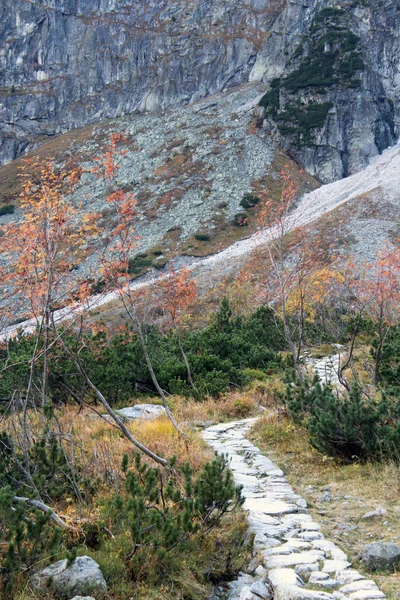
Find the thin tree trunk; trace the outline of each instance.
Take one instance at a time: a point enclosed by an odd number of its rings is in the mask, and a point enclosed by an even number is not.
[[[44,325],[43,348],[43,365],[42,388],[42,407],[46,404],[47,400],[48,376],[48,335],[50,322],[49,311],[48,306],[46,306],[45,313]]]
[[[339,369],[338,372],[338,378],[340,382],[347,391],[349,391],[350,387],[343,375],[344,370],[346,369],[351,362],[354,350],[356,338],[358,334],[358,327],[356,326],[353,333],[352,337],[349,351],[347,359]]]
[[[178,331],[177,335],[178,337],[178,345],[185,364],[187,372],[187,377],[188,381],[192,388],[198,394],[198,390],[195,385],[192,378],[191,372],[190,365],[185,352],[182,345],[180,332]]]
[[[50,515],[50,517],[56,524],[62,528],[67,529],[74,531],[78,531],[73,527],[64,522],[51,508],[42,502],[38,500],[32,499],[25,497],[13,496],[13,502],[15,503],[19,502],[23,502],[45,513]]]
[[[286,309],[286,302],[283,294],[281,303],[282,309],[282,322],[283,320],[285,338],[288,345],[294,360],[296,371],[298,375],[301,382],[304,383],[305,379],[299,362],[298,355],[292,336],[288,322],[288,319]]]
[[[66,345],[61,336],[60,341],[65,351],[81,374],[89,387],[104,407],[108,413],[118,426],[123,433],[132,444],[153,460],[165,467],[169,465],[169,462],[165,459],[157,455],[137,440],[127,428],[122,420],[112,409],[103,395],[90,379],[85,370],[75,356],[74,356]]]
[[[148,369],[154,386],[155,386],[157,392],[161,398],[167,415],[175,428],[181,436],[187,440],[187,437],[177,423],[169,407],[165,394],[160,385],[156,377],[148,351],[146,342],[141,324],[136,314],[136,311],[131,300],[131,307],[128,307],[122,294],[121,295],[125,309],[129,317],[136,327],[139,337],[139,339],[146,363]]]
[[[171,412],[164,392],[159,384],[155,374],[147,348],[147,344],[146,343],[141,325],[137,319],[136,326],[138,331],[139,337],[140,342],[145,359],[146,363],[148,369],[153,383],[155,387],[163,402],[163,405],[168,416],[176,430],[186,439],[188,439],[184,432],[180,428]]]
[[[375,385],[378,385],[380,381],[380,366],[382,349],[386,339],[389,332],[389,327],[386,327],[385,332],[383,329],[382,320],[380,320],[379,327],[379,340],[377,348],[375,354],[374,377],[374,381]]]

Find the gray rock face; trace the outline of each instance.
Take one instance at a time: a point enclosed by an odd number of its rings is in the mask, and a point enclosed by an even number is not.
[[[377,569],[391,570],[395,567],[400,564],[400,547],[394,543],[380,542],[374,542],[363,547],[361,554],[361,559],[368,570],[379,570]]]
[[[51,585],[56,595],[62,598],[68,598],[75,594],[86,596],[92,592],[97,592],[99,593],[107,591],[107,586],[99,566],[93,559],[87,556],[83,556],[75,559],[75,561],[69,565],[67,560],[61,560],[47,567],[32,577],[31,582],[32,587],[40,591],[44,591],[49,584],[50,577],[52,581]]]
[[[158,418],[167,414],[163,406],[158,405],[146,404],[137,404],[137,405],[130,407],[123,408],[115,411],[118,415],[123,417],[129,420],[149,420]]]
[[[354,69],[354,79],[340,82],[341,75],[350,65],[350,73],[354,66],[355,52],[351,51],[352,58],[332,74],[332,78],[326,77],[320,95],[317,87],[310,85],[310,72],[304,71],[304,84],[297,88],[300,80],[295,83],[296,96],[294,102],[304,106],[311,102],[316,109],[327,102],[327,115],[323,125],[307,129],[308,125],[297,121],[294,135],[287,131],[281,136],[281,143],[294,154],[307,170],[325,183],[339,179],[355,172],[366,166],[373,157],[394,143],[399,134],[400,110],[398,93],[400,81],[398,67],[388,58],[387,51],[393,58],[399,56],[399,31],[396,25],[395,2],[387,2],[382,8],[373,0],[355,3],[345,2],[339,5],[344,9],[341,18],[349,30],[360,38],[356,51],[365,63],[361,70]],[[318,18],[327,6],[334,7],[327,21],[332,23],[336,6],[330,2],[305,1],[288,3],[275,24],[271,35],[259,52],[250,77],[270,83],[272,79],[294,73],[301,66],[301,56],[308,56],[319,40],[321,45],[319,50],[321,59],[311,72],[322,71],[326,65],[324,57],[331,58],[338,50],[331,41],[332,30],[325,30]],[[280,93],[278,121],[266,121],[266,129],[274,134],[287,124],[285,112],[289,98],[287,94]],[[311,143],[303,141],[309,136],[313,138]],[[288,33],[284,35],[285,26]]]
[[[331,0],[224,0],[172,0],[135,2],[128,0],[53,0],[45,5],[24,1],[4,0],[0,20],[0,163],[12,160],[44,138],[109,117],[118,117],[137,111],[159,111],[188,104],[248,81],[263,81],[267,86],[272,79],[293,71],[297,65],[293,55],[307,37],[319,12],[332,4]],[[323,126],[315,132],[313,145],[298,149],[292,140],[281,140],[312,174],[316,174],[323,182],[333,181],[360,169],[397,138],[400,120],[400,73],[398,67],[400,52],[400,38],[396,0],[378,3],[374,0],[346,0],[340,4],[346,12],[347,27],[361,38],[362,52],[367,67],[360,76],[360,87],[336,87],[315,101],[334,103]]]
[[[4,0],[0,14],[0,120],[3,133],[0,148],[4,162],[13,159],[43,135],[52,135],[108,117],[115,117],[138,111],[157,111],[191,102],[246,81],[255,60],[257,46],[267,33],[279,9],[271,8],[269,0],[228,0],[222,3],[217,0],[132,1],[128,0],[53,0],[45,5],[24,0]]]

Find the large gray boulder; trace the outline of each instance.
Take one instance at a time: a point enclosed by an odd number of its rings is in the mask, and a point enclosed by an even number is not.
[[[360,557],[363,563],[368,570],[377,570],[381,569],[386,570],[393,570],[396,566],[400,564],[400,547],[394,543],[382,542],[374,542],[363,547],[360,554]]]
[[[47,567],[32,577],[31,582],[32,587],[40,591],[45,591],[50,585],[56,596],[63,598],[69,598],[74,595],[87,596],[92,593],[101,593],[107,591],[107,586],[105,580],[98,564],[91,558],[87,556],[77,557],[69,566],[66,559],[57,562]]]
[[[146,404],[137,404],[137,405],[130,407],[123,408],[115,411],[118,415],[128,420],[149,420],[158,418],[167,414],[163,406],[158,405]]]

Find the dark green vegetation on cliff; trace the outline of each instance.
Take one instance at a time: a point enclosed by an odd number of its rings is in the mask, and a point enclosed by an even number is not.
[[[318,13],[311,26],[308,35],[303,37],[302,41],[286,67],[291,73],[281,78],[275,79],[270,83],[271,89],[260,100],[259,105],[265,109],[265,115],[274,119],[281,135],[294,135],[297,148],[314,145],[316,136],[325,124],[328,113],[335,105],[334,100],[325,100],[329,90],[334,90],[336,95],[338,89],[357,88],[361,87],[361,81],[358,77],[365,67],[360,37],[346,28],[347,14],[342,8],[325,8]]]

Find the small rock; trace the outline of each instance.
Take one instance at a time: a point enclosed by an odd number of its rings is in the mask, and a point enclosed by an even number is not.
[[[251,586],[250,591],[257,596],[258,596],[264,600],[271,600],[272,596],[272,592],[271,591],[267,585],[261,581],[257,581]]]
[[[331,573],[335,573],[337,571],[341,571],[345,569],[350,566],[350,563],[346,560],[325,560],[324,563],[323,568],[323,572]]]
[[[387,512],[384,508],[380,507],[379,507],[374,510],[366,513],[362,516],[363,519],[368,520],[373,519],[377,517],[386,515],[388,513]]]
[[[314,522],[306,522],[300,524],[301,531],[320,531],[321,527],[320,525]]]
[[[158,418],[162,416],[165,416],[166,412],[163,406],[158,405],[146,404],[137,404],[137,405],[130,407],[123,408],[115,411],[118,415],[123,417],[129,420],[134,420],[138,419],[149,420]]]
[[[363,547],[360,554],[360,557],[365,567],[369,570],[376,570],[380,569],[389,570],[393,570],[396,566],[400,564],[400,547],[394,543],[380,542],[374,542]]]
[[[321,496],[319,497],[317,501],[321,503],[326,503],[331,502],[332,499],[329,490],[325,490]]]
[[[342,550],[338,549],[333,549],[331,552],[331,559],[336,560],[347,561],[347,557],[345,553]]]
[[[313,572],[310,576],[309,583],[316,586],[320,586],[324,588],[331,589],[336,587],[339,585],[337,580],[329,577],[329,574],[325,573],[317,572]]]
[[[338,571],[336,574],[336,578],[340,584],[344,585],[357,581],[365,579],[359,572],[353,569],[346,569],[342,571]]]
[[[258,557],[254,557],[249,564],[246,570],[248,574],[253,575],[254,575],[255,572],[257,567],[259,566],[259,561]]]
[[[264,498],[247,498],[243,506],[244,510],[248,510],[257,513],[263,513],[272,516],[278,516],[287,513],[293,513],[298,511],[298,507],[292,504],[279,500],[271,500]]]
[[[240,600],[259,600],[257,596],[251,592],[250,588],[248,586],[244,586],[240,594]]]
[[[322,572],[318,571],[318,572],[313,573],[311,577],[310,578],[310,583],[323,581],[329,579],[329,574],[327,573]]]
[[[71,599],[73,600],[95,600],[95,598],[91,596],[73,596],[75,597]]]
[[[294,569],[286,568],[278,568],[274,569],[271,569],[268,574],[269,581],[271,582],[273,588],[280,586],[285,586],[289,587],[298,586],[303,586],[304,582]]]
[[[372,591],[366,590],[360,590],[360,591],[353,593],[348,596],[350,600],[378,600],[386,598],[384,594],[384,593],[379,590],[375,591],[371,590]]]
[[[360,581],[355,581],[346,585],[342,586],[339,591],[345,594],[349,594],[361,591],[379,591],[379,589],[375,582],[371,580],[358,580]]]
[[[307,564],[301,565],[303,564],[299,565],[296,565],[295,570],[302,578],[308,580],[308,579],[313,571],[314,572],[318,571],[318,564]]]
[[[266,577],[268,572],[267,571],[262,565],[259,565],[256,569],[254,574],[258,577],[262,579],[263,579]]]
[[[303,540],[308,541],[312,541],[317,540],[324,539],[324,537],[322,533],[317,531],[303,531],[298,534],[298,537]]]
[[[317,563],[318,561],[318,556],[310,552],[300,552],[287,555],[283,555],[267,556],[264,558],[266,569],[280,568],[289,567],[297,565],[303,565]]]

